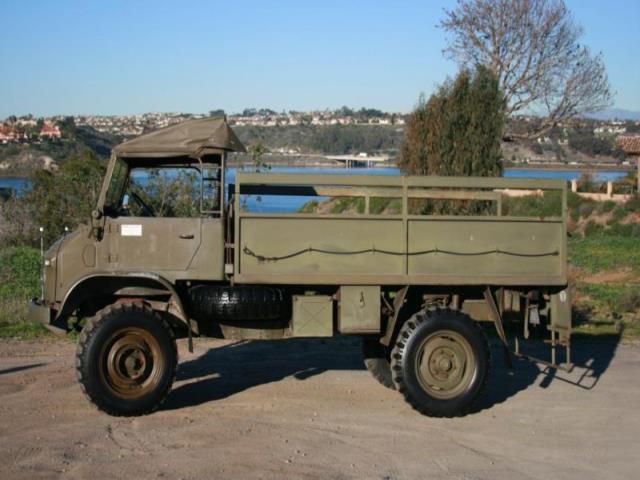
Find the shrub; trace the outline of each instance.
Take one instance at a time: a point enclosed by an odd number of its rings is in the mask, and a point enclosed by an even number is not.
[[[0,205],[0,245],[27,245],[38,246],[40,235],[37,227],[44,227],[45,244],[49,245],[62,235],[65,226],[71,229],[90,220],[91,211],[95,208],[100,190],[101,180],[105,170],[103,161],[89,152],[85,152],[80,156],[69,158],[63,163],[58,171],[37,170],[31,174],[31,189],[20,197],[12,199]]]
[[[567,203],[568,207],[572,209],[576,209],[578,208],[580,204],[585,202],[585,199],[579,195],[570,190],[567,193]]]
[[[31,298],[38,296],[39,292],[40,255],[38,250],[25,246],[7,248],[0,250],[0,323],[15,323],[25,319],[27,311],[27,301]]]
[[[39,280],[41,260],[39,250],[32,248],[31,247],[16,247],[0,250],[0,300],[15,299],[28,299],[37,296],[39,292]]]
[[[578,191],[583,192],[596,192],[599,190],[599,186],[593,179],[592,175],[588,173],[583,173],[578,179]]]
[[[601,225],[591,220],[586,225],[584,231],[584,236],[591,236],[602,233],[604,231],[604,227]]]
[[[598,204],[596,210],[599,213],[607,213],[612,211],[616,207],[616,203],[615,202],[611,200],[606,200],[608,201],[600,202]]]
[[[364,213],[364,198],[360,197],[337,197],[333,199],[332,198],[333,204],[330,209],[330,214],[351,213],[351,212],[358,213]]]
[[[612,225],[608,232],[612,235],[622,237],[640,237],[640,223],[635,223],[623,224],[617,223]]]
[[[579,205],[578,209],[578,213],[580,217],[585,218],[589,217],[593,212],[594,210],[594,204],[590,202],[586,202]]]
[[[608,224],[612,225],[620,222],[627,214],[627,210],[622,206],[618,206],[613,210],[610,220],[609,218]]]
[[[640,195],[636,195],[631,198],[625,202],[624,207],[627,210],[631,212],[639,212],[640,214]]]
[[[640,287],[632,287],[625,290],[621,295],[617,307],[620,312],[634,312],[640,308]]]
[[[573,222],[577,223],[579,220],[580,216],[577,208],[574,208],[570,210],[570,216],[573,221]]]
[[[314,213],[316,212],[319,205],[319,202],[316,200],[311,200],[307,202],[299,209],[298,213]]]

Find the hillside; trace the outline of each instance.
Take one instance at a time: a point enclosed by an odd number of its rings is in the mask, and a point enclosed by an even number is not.
[[[23,144],[15,143],[0,146],[0,176],[29,176],[34,170],[43,168],[55,170],[58,164],[63,162],[67,159],[88,150],[92,152],[99,157],[106,158],[110,155],[111,148],[121,141],[119,137],[99,132],[90,127],[83,126],[74,128],[67,138],[56,140],[44,140],[38,143]]]
[[[273,164],[310,164],[333,163],[322,155],[358,154],[364,152],[389,156],[391,161],[395,161],[402,144],[404,133],[404,125],[353,124],[349,125],[299,125],[266,126],[252,125],[239,125],[232,127],[246,147],[262,144],[268,154],[263,160]],[[515,140],[504,142],[502,147],[505,166],[547,166],[596,167],[609,166],[618,168],[624,159],[624,155],[616,148],[616,134],[605,130],[596,120],[582,120],[577,124],[554,129],[544,137],[534,140]],[[35,169],[50,168],[87,149],[102,158],[108,157],[113,146],[125,137],[98,131],[87,125],[70,127],[61,140],[45,140],[39,143],[0,145],[0,176],[27,176]],[[640,125],[627,121],[624,126],[627,132],[633,134],[640,130]],[[231,157],[233,163],[251,161],[249,154]],[[510,128],[517,129],[522,120],[511,119]],[[603,133],[596,133],[600,127]]]
[[[356,154],[360,152],[380,152],[393,153],[399,150],[404,132],[402,126],[386,125],[331,125],[325,126],[303,125],[293,126],[237,126],[233,127],[238,136],[245,145],[254,145],[260,143],[272,152],[310,154]]]

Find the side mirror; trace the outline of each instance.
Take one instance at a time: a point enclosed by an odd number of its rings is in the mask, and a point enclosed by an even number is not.
[[[122,204],[122,208],[124,209],[128,209],[129,207],[129,194],[125,194],[123,197]]]

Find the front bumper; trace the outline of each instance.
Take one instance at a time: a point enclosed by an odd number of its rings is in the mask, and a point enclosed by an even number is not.
[[[28,321],[35,323],[40,323],[46,328],[54,333],[62,335],[66,334],[66,330],[57,326],[53,325],[54,315],[54,310],[40,302],[40,300],[34,298],[30,301],[28,315]]]

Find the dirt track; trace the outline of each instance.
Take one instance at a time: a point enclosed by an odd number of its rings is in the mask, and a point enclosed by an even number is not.
[[[526,478],[621,478],[636,478],[640,465],[640,349],[636,346],[576,345],[577,363],[591,367],[552,377],[540,372],[536,366],[518,360],[514,376],[505,369],[498,351],[494,356],[493,380],[477,412],[458,419],[430,419],[413,412],[396,393],[379,386],[361,366],[359,344],[354,338],[325,341],[296,340],[285,343],[228,342],[197,340],[195,354],[188,354],[182,342],[177,384],[162,411],[136,419],[111,418],[95,410],[82,395],[76,383],[73,368],[74,345],[66,341],[0,342],[0,479],[25,478],[270,478],[373,478],[382,479],[427,478],[503,479]],[[580,382],[583,388],[567,383],[566,379]]]

